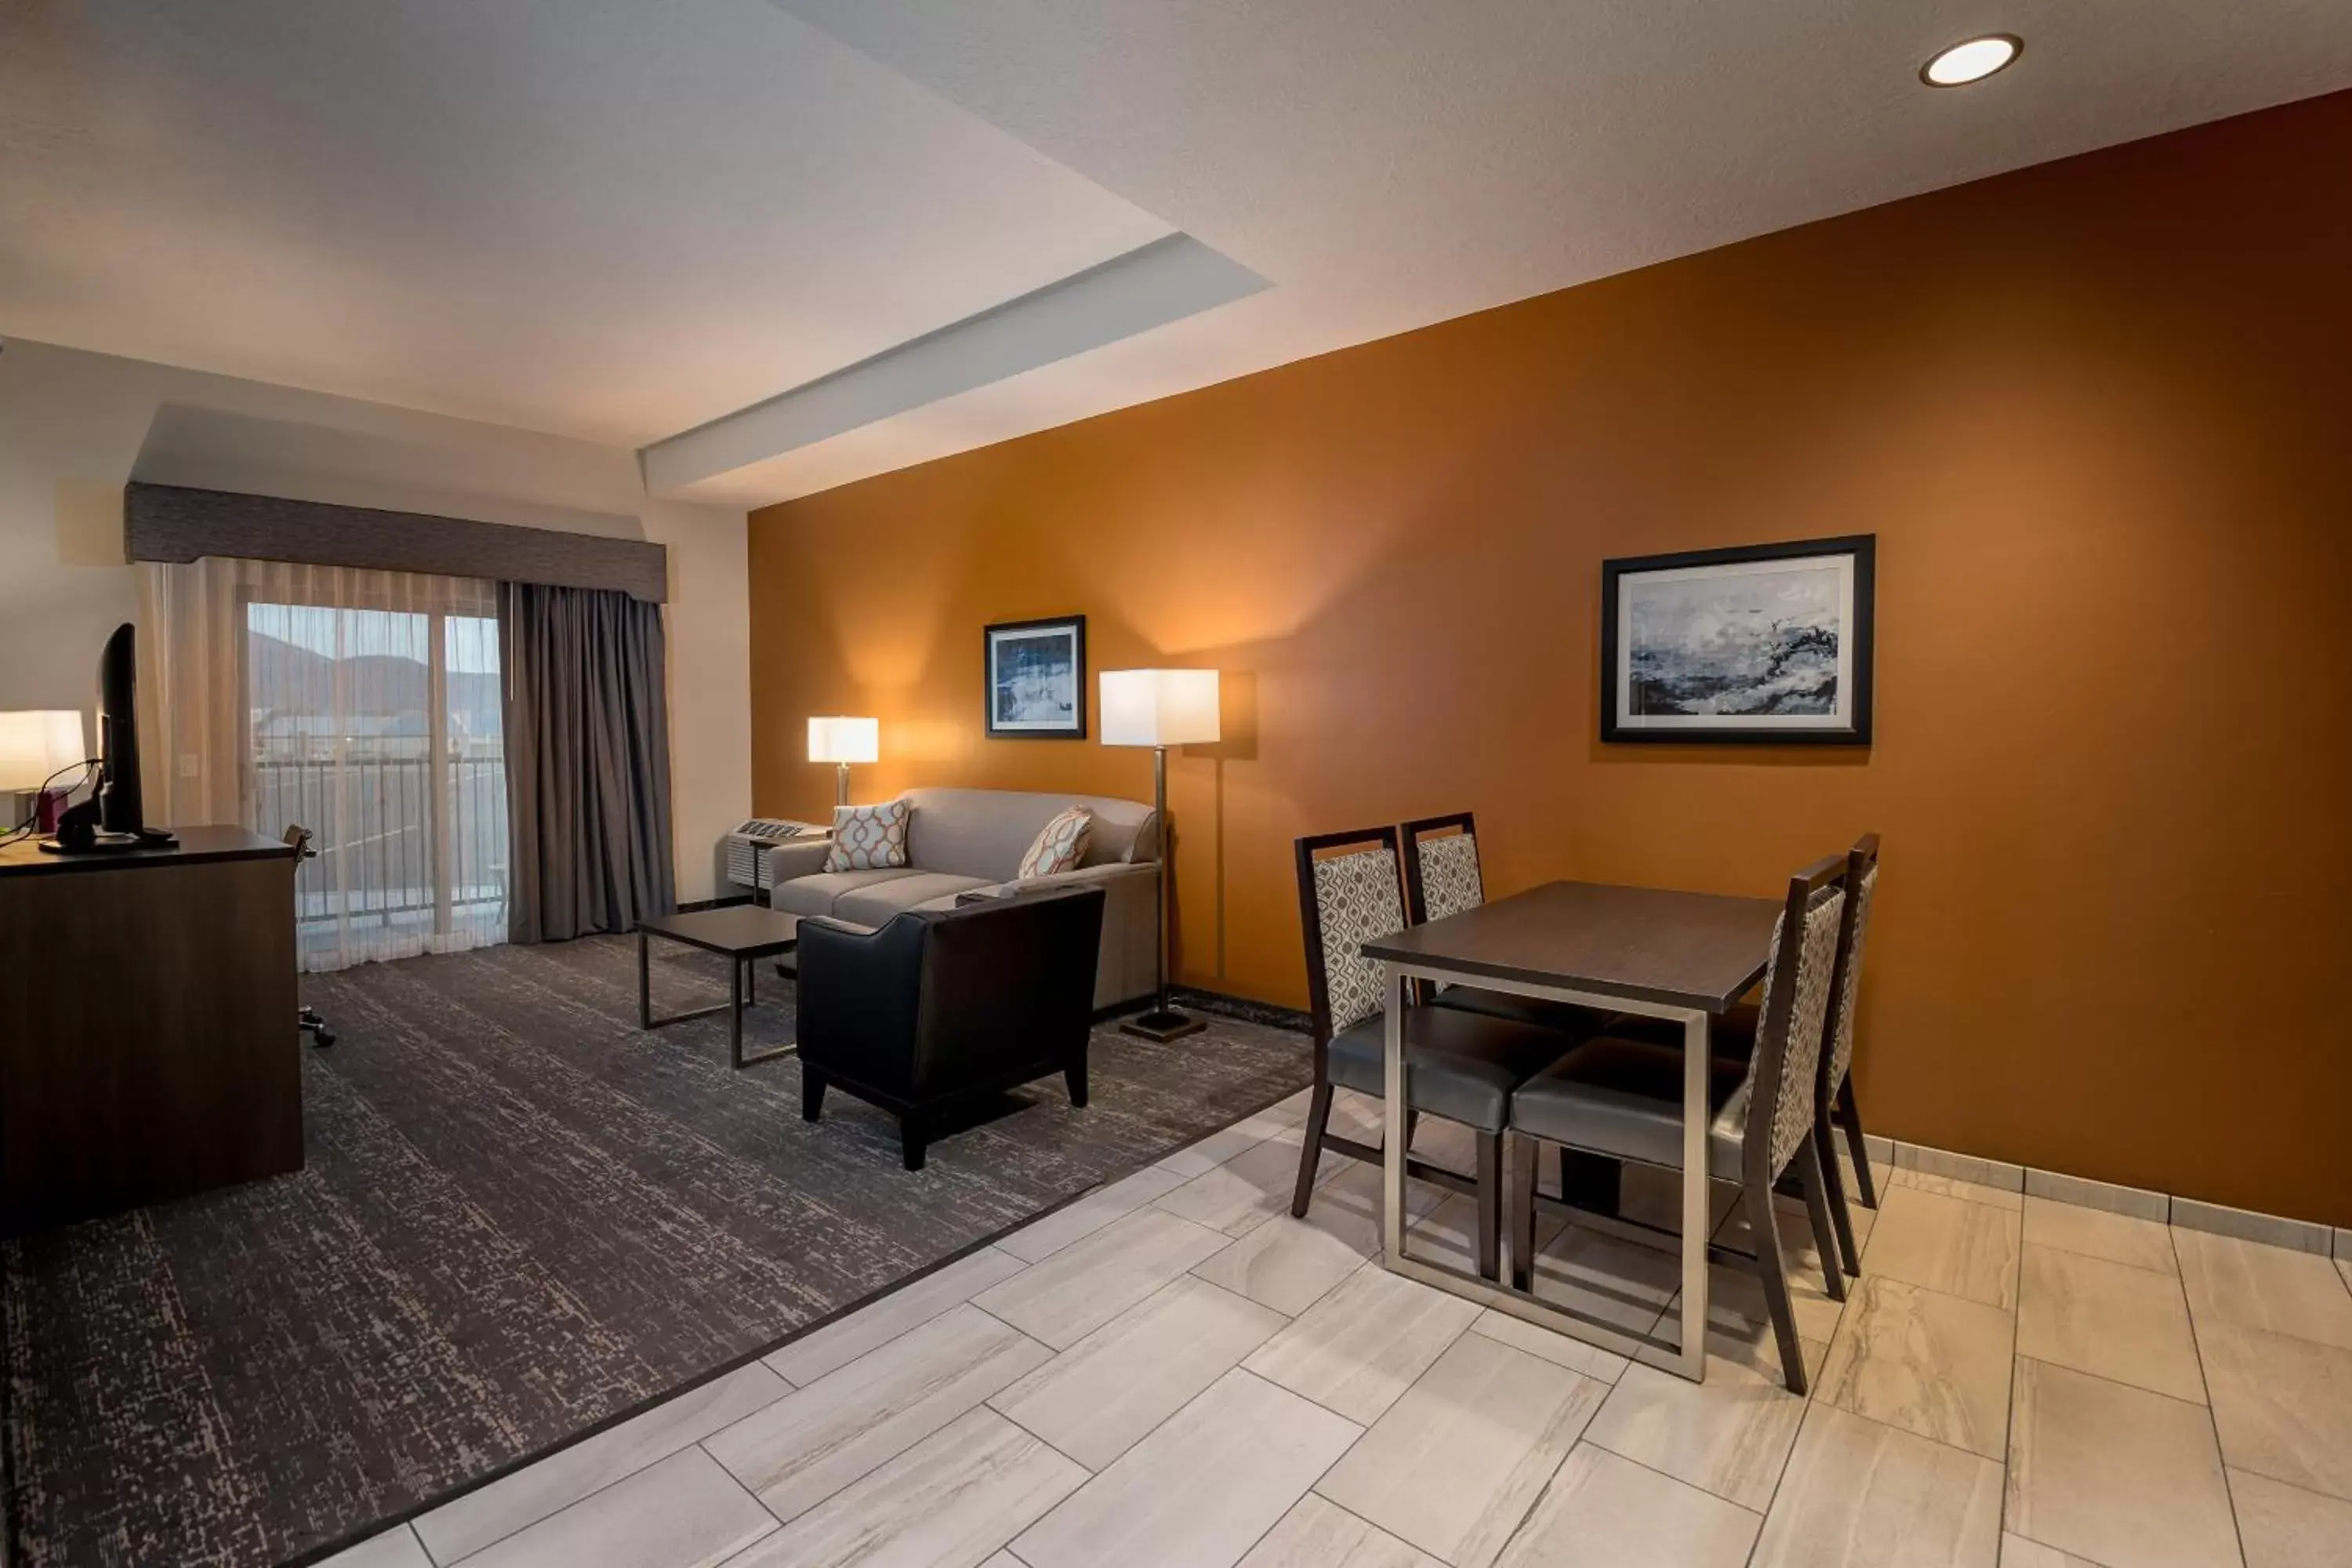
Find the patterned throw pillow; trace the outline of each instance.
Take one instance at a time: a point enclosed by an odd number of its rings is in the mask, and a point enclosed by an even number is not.
[[[907,867],[909,863],[907,837],[911,806],[903,798],[872,805],[835,808],[833,842],[825,868],[829,872]]]
[[[1031,879],[1077,868],[1089,837],[1093,814],[1087,806],[1073,805],[1063,810],[1045,825],[1023,858],[1017,874],[1017,879]]]

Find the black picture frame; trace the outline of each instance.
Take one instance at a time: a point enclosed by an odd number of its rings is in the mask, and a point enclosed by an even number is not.
[[[1874,688],[1875,535],[1863,534],[1602,561],[1599,691],[1600,737],[1602,742],[1764,745],[1871,745]],[[1842,595],[1836,639],[1839,665],[1835,686],[1840,710],[1830,721],[1799,714],[1745,713],[1729,715],[1639,713],[1633,710],[1642,700],[1635,688],[1622,623],[1629,578],[1636,594],[1643,578],[1672,573],[1687,582],[1707,568],[1814,561],[1843,574],[1836,580]]]
[[[991,624],[983,627],[983,701],[985,733],[992,739],[1034,740],[1085,740],[1088,733],[1088,700],[1085,616],[1070,616]],[[1067,720],[1052,722],[1005,718],[1001,714],[1000,686],[1008,674],[1001,669],[1000,653],[1009,643],[1039,642],[1055,638],[1066,640],[1070,653],[1071,701]]]

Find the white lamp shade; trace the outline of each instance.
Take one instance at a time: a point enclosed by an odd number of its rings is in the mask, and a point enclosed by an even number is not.
[[[1168,746],[1213,742],[1221,738],[1218,672],[1213,669],[1130,669],[1101,672],[1100,680],[1101,740],[1105,745]]]
[[[808,755],[810,762],[827,763],[869,763],[878,760],[878,721],[873,717],[813,716],[808,720]]]
[[[23,710],[0,713],[0,790],[32,791],[39,788],[61,769],[68,768],[88,759],[81,716],[77,710]]]

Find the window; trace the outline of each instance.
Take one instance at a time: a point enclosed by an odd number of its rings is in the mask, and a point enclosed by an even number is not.
[[[318,856],[298,871],[297,919],[302,964],[310,969],[504,942],[507,923],[508,825],[497,620],[457,595],[425,609],[273,601],[260,584],[245,604],[243,660],[248,727],[242,795],[248,825],[273,837],[292,822],[310,828]]]

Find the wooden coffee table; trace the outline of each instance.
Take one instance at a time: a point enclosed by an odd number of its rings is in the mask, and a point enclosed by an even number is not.
[[[709,1016],[723,1011],[730,1016],[730,1061],[735,1069],[795,1054],[797,1046],[782,1046],[747,1059],[742,1052],[742,1013],[745,1005],[757,1004],[755,961],[794,949],[800,917],[758,905],[735,905],[653,918],[638,923],[640,1026],[646,1030]],[[649,942],[654,935],[730,958],[730,1002],[658,1019],[651,1014],[649,975]]]

